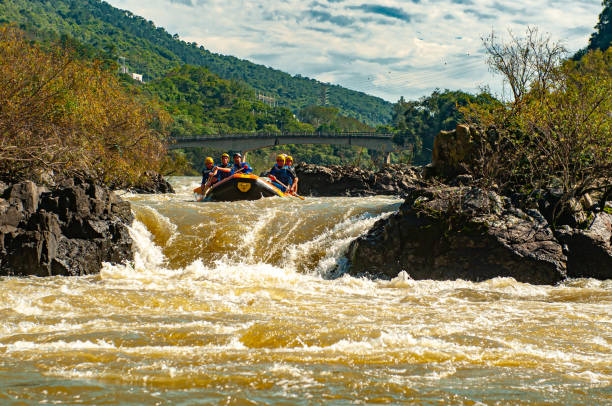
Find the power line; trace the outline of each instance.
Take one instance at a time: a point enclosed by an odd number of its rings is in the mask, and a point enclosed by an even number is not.
[[[474,67],[479,66],[482,62],[473,60],[471,61],[467,61],[454,64],[448,65],[450,69],[454,70],[460,68]],[[413,72],[405,72],[396,75],[385,80],[390,82],[402,80],[407,77],[413,77],[415,73]],[[421,75],[422,76],[438,75],[446,73],[446,71],[428,71]],[[373,79],[368,79],[358,82],[352,82],[357,84],[362,83],[370,83]],[[440,65],[434,66],[439,67]]]
[[[418,76],[408,74],[401,78],[392,78],[387,80],[383,80],[359,82],[351,82],[348,86],[355,87],[359,87],[361,91],[371,89],[379,88],[385,86],[396,85],[400,87],[404,87],[415,84],[420,84],[420,85],[449,78],[449,76],[464,72],[469,73],[480,71],[480,69],[474,69],[479,65],[463,65],[465,66],[455,67],[449,70],[438,72],[433,72]]]

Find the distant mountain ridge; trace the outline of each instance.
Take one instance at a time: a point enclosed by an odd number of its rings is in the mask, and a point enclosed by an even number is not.
[[[322,93],[327,89],[327,99],[330,104],[339,108],[342,113],[372,125],[389,123],[393,104],[380,98],[334,85],[325,84],[305,77],[293,76],[281,71],[234,57],[212,53],[194,43],[183,42],[177,35],[172,35],[154,23],[125,10],[120,10],[101,0],[0,0],[0,23],[15,23],[23,29],[58,35],[68,35],[83,43],[112,54],[124,56],[133,71],[144,74],[145,79],[154,79],[162,76],[171,69],[183,64],[203,66],[223,78],[243,81],[255,90],[274,96],[278,102],[294,111],[309,105],[319,104]]]

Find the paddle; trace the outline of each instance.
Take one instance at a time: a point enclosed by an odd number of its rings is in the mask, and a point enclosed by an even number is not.
[[[276,182],[285,188],[287,192],[286,193],[293,196],[297,197],[302,200],[305,200],[305,198],[293,192],[284,184],[273,175],[269,174],[268,177],[272,180]]]

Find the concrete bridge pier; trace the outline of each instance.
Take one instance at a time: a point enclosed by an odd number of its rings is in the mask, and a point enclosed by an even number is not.
[[[391,152],[387,152],[389,153],[386,153],[385,158],[385,164],[390,164],[391,162]]]

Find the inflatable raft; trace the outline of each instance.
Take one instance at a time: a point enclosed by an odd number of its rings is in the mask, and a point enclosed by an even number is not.
[[[203,194],[200,187],[193,190],[196,194],[200,195],[198,200],[203,201],[227,201],[250,200],[257,200],[264,197],[274,197],[272,196],[286,197],[286,194],[272,184],[268,178],[262,178],[255,175],[247,174],[235,174],[215,184],[211,187]]]

